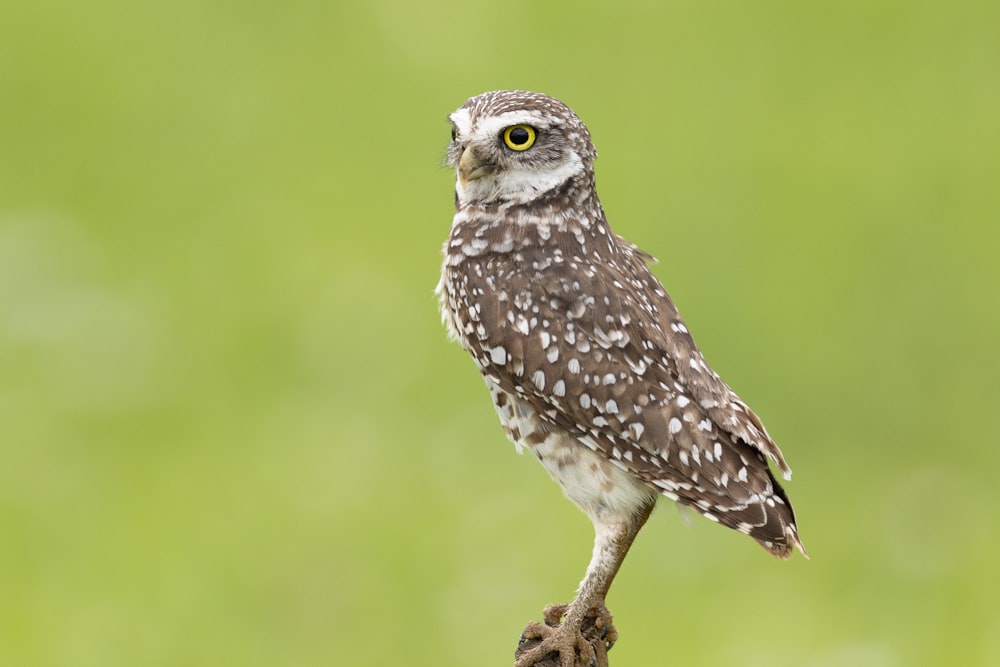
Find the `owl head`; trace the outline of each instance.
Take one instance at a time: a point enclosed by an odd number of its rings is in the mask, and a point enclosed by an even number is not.
[[[452,140],[448,148],[447,165],[456,169],[456,197],[459,205],[496,202],[524,203],[533,200],[573,179],[593,180],[593,164],[596,154],[588,130],[573,111],[560,101],[542,94],[524,91],[492,91],[471,98],[449,116],[452,126]]]

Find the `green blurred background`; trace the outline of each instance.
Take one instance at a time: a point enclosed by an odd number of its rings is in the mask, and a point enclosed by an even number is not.
[[[995,2],[526,2],[145,2],[6,0],[0,12],[0,664],[15,666],[510,665],[518,633],[546,604],[570,598],[590,556],[592,528],[530,457],[517,457],[503,436],[474,366],[444,335],[432,293],[452,212],[452,176],[441,164],[449,133],[446,114],[480,91],[506,87],[537,89],[564,99],[588,122],[599,149],[598,186],[615,229],[662,259],[657,268],[712,364],[763,417],[797,473],[788,486],[812,560],[773,561],[751,541],[663,503],[641,536],[608,599],[622,636],[612,665],[874,666],[1000,664],[998,488],[1000,133],[1000,5]]]

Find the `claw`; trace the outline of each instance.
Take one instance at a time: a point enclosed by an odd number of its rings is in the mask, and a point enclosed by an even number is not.
[[[612,621],[612,617],[607,607],[594,610],[598,613],[594,618],[594,626],[599,634],[599,638],[605,642],[607,652],[611,649],[619,638],[619,634]]]
[[[552,635],[552,630],[549,626],[533,621],[526,626],[519,639],[518,645],[519,649],[523,645],[535,641],[540,641]]]
[[[552,627],[556,627],[560,625],[562,618],[565,614],[568,608],[568,604],[556,604],[547,606],[543,611],[543,618],[546,624]]]

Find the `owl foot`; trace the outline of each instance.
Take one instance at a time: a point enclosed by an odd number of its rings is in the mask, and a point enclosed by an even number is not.
[[[612,623],[612,616],[603,603],[598,607],[593,607],[576,627],[561,622],[569,605],[549,605],[543,612],[544,623],[530,622],[522,634],[515,655],[515,667],[608,667],[607,653],[618,638],[618,633]]]

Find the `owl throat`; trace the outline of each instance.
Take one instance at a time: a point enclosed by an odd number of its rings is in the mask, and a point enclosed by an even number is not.
[[[579,257],[596,252],[604,256],[617,238],[611,231],[594,188],[592,173],[584,172],[563,180],[559,185],[538,194],[529,201],[502,199],[463,201],[457,192],[456,211],[450,235],[445,248],[445,265],[455,267],[467,259],[489,254],[507,254],[534,248],[544,248],[556,256],[563,254]]]

